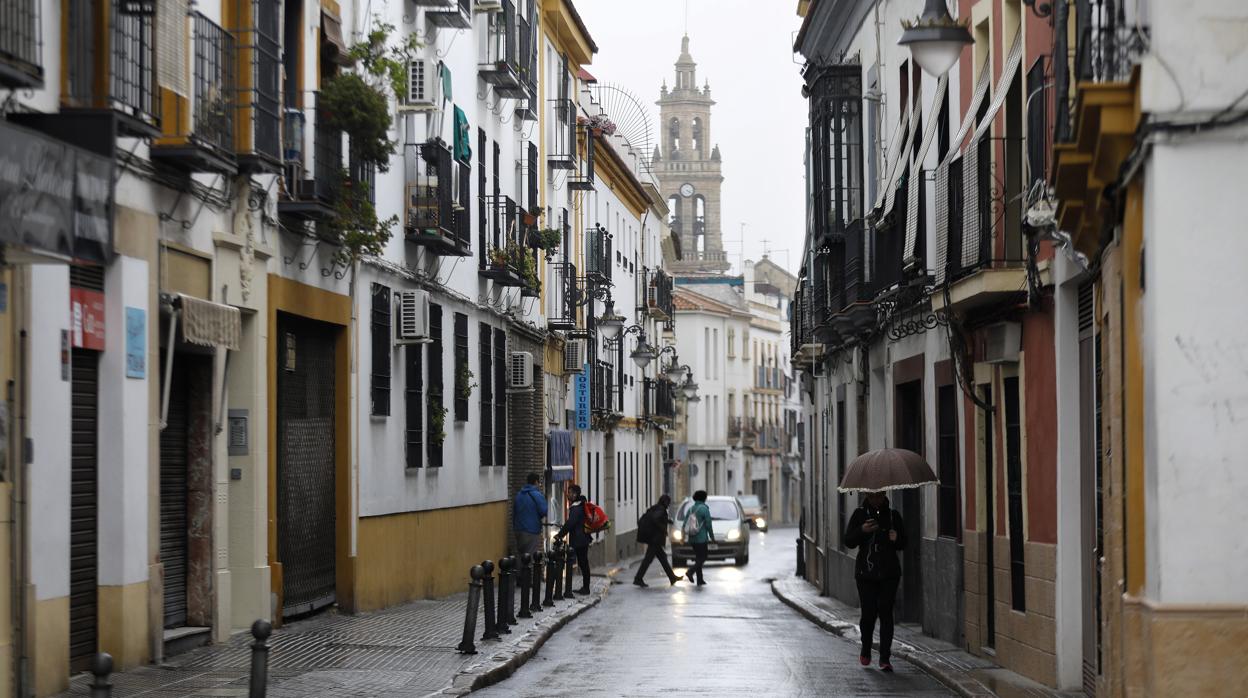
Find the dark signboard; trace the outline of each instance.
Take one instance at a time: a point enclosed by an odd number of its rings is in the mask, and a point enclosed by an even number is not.
[[[35,251],[102,262],[107,261],[112,249],[113,165],[111,160],[82,150],[42,134],[0,120],[0,243],[30,248]]]

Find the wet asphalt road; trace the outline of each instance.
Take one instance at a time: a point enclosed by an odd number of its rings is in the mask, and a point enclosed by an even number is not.
[[[894,660],[894,674],[859,666],[857,646],[823,631],[780,602],[772,593],[768,580],[793,573],[795,529],[781,529],[765,534],[751,533],[751,564],[740,569],[727,562],[707,565],[707,586],[698,588],[683,581],[671,589],[656,562],[647,576],[648,589],[631,585],[635,567],[621,574],[605,601],[558,632],[512,678],[478,693],[483,696],[588,696],[649,697],[670,693],[676,696],[947,696],[952,694],[935,680],[899,658]]]

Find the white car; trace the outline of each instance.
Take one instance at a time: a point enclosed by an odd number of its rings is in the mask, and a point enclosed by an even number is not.
[[[737,566],[749,564],[750,523],[735,496],[708,496],[707,503],[711,513],[714,542],[708,545],[708,560],[724,560],[732,558]],[[672,566],[686,566],[688,560],[694,558],[693,546],[683,539],[683,525],[693,504],[692,498],[686,498],[678,508],[670,538],[672,542]]]

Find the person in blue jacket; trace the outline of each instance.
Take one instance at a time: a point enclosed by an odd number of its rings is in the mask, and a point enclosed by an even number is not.
[[[542,523],[548,514],[548,503],[538,487],[541,479],[538,473],[530,473],[526,479],[526,484],[516,495],[513,508],[513,529],[515,534],[519,554],[538,552],[542,546]]]

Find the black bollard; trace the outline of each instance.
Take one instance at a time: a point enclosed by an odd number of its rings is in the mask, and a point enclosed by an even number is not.
[[[543,560],[543,553],[539,551],[533,554],[531,595],[530,606],[530,612],[537,613],[542,610],[541,598],[542,594]]]
[[[484,615],[484,622],[485,626],[482,640],[499,639],[499,635],[496,620],[494,571],[495,567],[494,563],[488,559],[480,563],[485,575],[483,581]]]
[[[556,566],[554,576],[555,581],[554,598],[556,601],[564,598],[563,593],[563,578],[562,569],[567,550],[561,543],[556,543],[555,548],[555,556]]]
[[[520,555],[519,584],[520,595],[519,612],[516,617],[523,619],[532,617],[529,607],[529,590],[531,582],[531,572],[530,568],[532,555],[528,553]]]
[[[90,668],[93,678],[89,686],[91,698],[110,698],[112,691],[112,685],[108,678],[113,671],[114,663],[110,654],[101,652],[96,654],[91,661]]]
[[[457,648],[460,653],[473,654],[477,653],[474,642],[478,607],[480,600],[484,570],[480,565],[471,567],[470,574],[471,580],[469,586],[469,590],[464,629],[462,641]]]
[[[545,594],[543,602],[543,607],[550,608],[554,606],[554,593],[556,580],[560,575],[560,565],[557,559],[556,553],[552,551],[547,556],[546,569]]]
[[[576,599],[573,591],[574,567],[576,559],[575,550],[569,545],[566,550],[564,593],[562,598],[567,599]]]
[[[796,575],[801,578],[804,578],[806,573],[806,568],[804,556],[804,550],[803,539],[799,536],[796,540]]]
[[[514,565],[513,558],[508,555],[499,560],[499,585],[496,624],[496,631],[500,634],[510,634],[510,625],[516,622],[512,614],[513,597],[512,586],[512,575],[511,571]]]
[[[266,641],[272,633],[272,624],[264,619],[257,619],[251,627],[251,633],[255,641],[251,646],[251,666],[248,698],[264,698],[267,690],[267,664],[269,647],[267,646]]]

